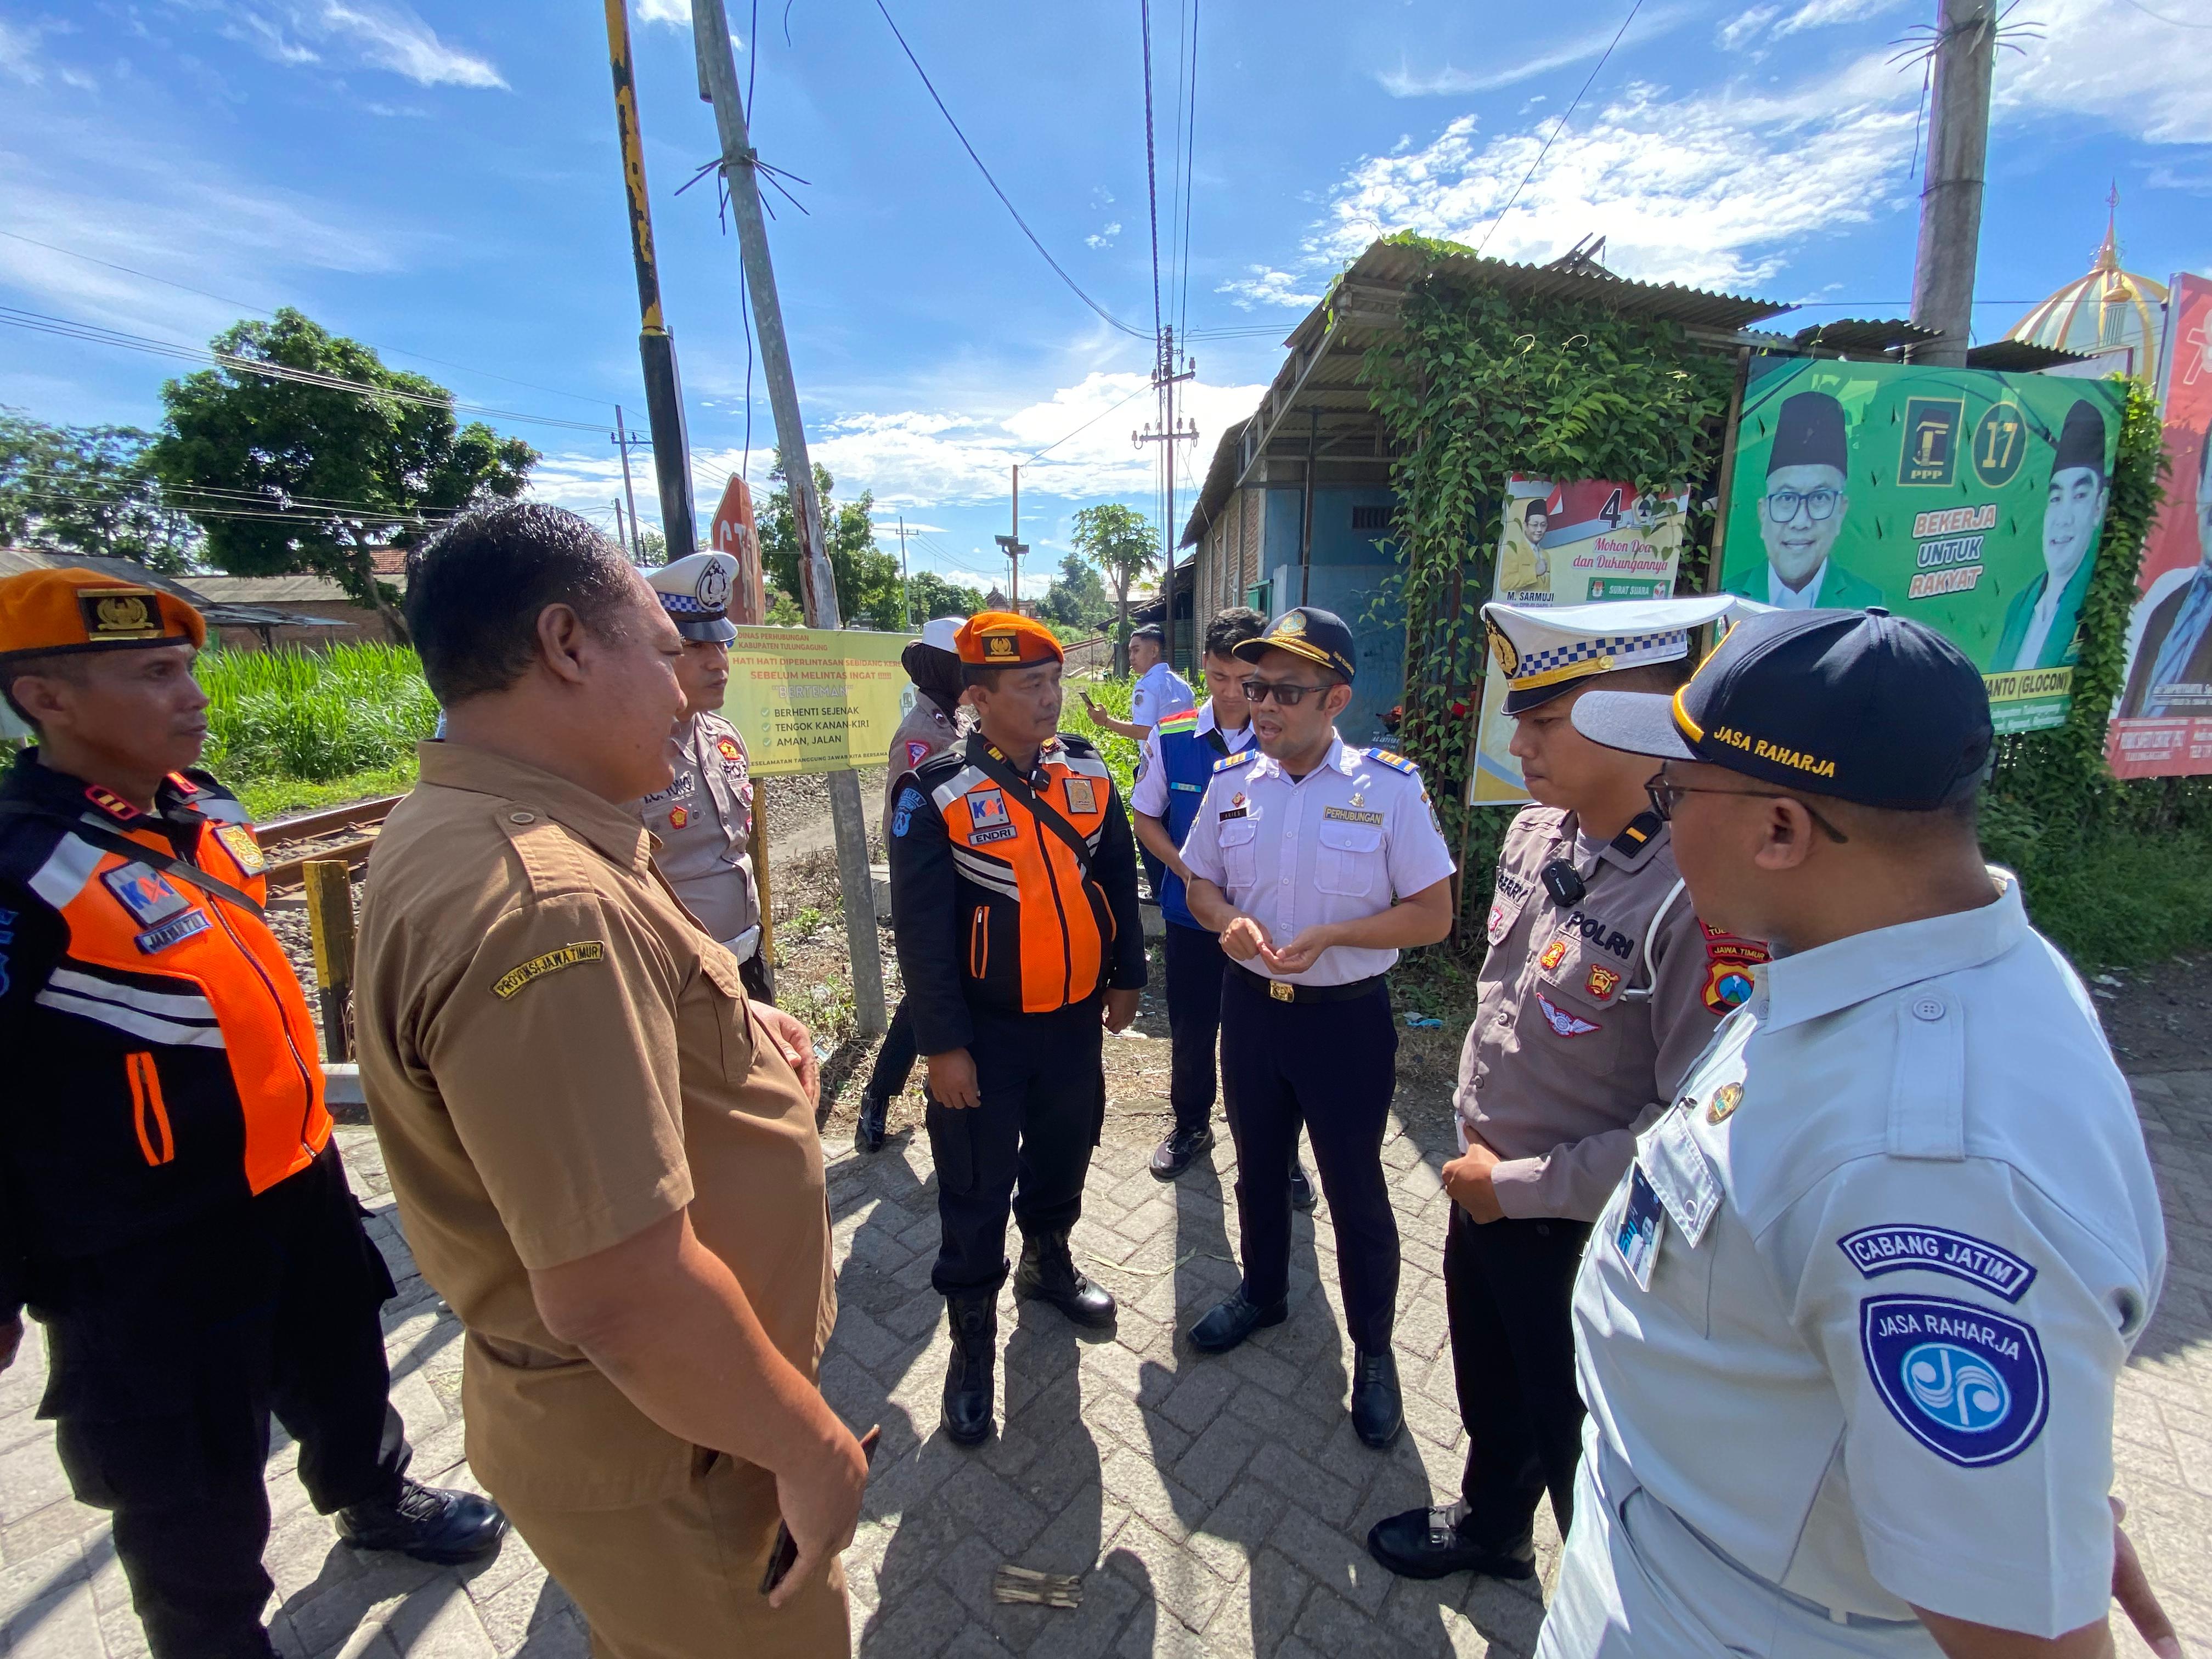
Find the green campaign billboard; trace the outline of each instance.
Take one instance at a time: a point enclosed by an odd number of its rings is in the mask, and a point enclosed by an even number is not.
[[[2121,393],[2117,383],[1929,366],[1769,357],[1753,360],[1740,422],[1722,565],[1722,590],[1786,608],[1880,606],[1931,625],[1957,643],[1984,673],[1999,732],[2058,725],[2069,704],[2077,623],[2102,526],[2120,418]]]

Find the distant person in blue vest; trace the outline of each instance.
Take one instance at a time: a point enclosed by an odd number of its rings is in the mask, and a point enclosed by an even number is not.
[[[1216,1061],[1224,955],[1214,932],[1198,922],[1188,908],[1180,845],[1192,825],[1214,766],[1251,744],[1250,708],[1240,684],[1251,667],[1235,655],[1236,647],[1263,634],[1267,618],[1246,606],[1218,612],[1207,626],[1201,665],[1209,699],[1201,708],[1166,717],[1146,742],[1143,763],[1130,802],[1139,845],[1166,868],[1160,899],[1165,926],[1164,951],[1172,1054],[1170,1097],[1176,1126],[1152,1155],[1151,1171],[1161,1181],[1174,1180],[1216,1143],[1211,1123],[1218,1085]],[[1292,1204],[1311,1209],[1314,1192],[1303,1168],[1292,1164]]]
[[[2045,568],[2010,604],[1990,672],[2057,667],[2072,661],[2076,622],[2092,573],[2094,553],[2108,500],[2108,479],[2106,473],[2106,416],[2097,404],[2084,398],[2073,404],[2061,428],[2046,497],[2042,537]]]
[[[1838,399],[1824,392],[1802,392],[1784,399],[1779,409],[1757,516],[1768,562],[1765,574],[1741,574],[1723,585],[1726,591],[1786,610],[1826,608],[1858,609],[1881,603],[1882,594],[1875,585],[1837,566],[1831,558],[1848,514],[1848,441],[1844,414]]]

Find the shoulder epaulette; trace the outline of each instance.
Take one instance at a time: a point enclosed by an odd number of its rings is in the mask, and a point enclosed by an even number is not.
[[[1368,757],[1384,766],[1409,775],[1416,774],[1419,769],[1415,763],[1398,753],[1378,747],[1371,747],[1364,751]]]
[[[1212,769],[1215,774],[1233,769],[1248,763],[1259,752],[1256,744],[1216,761]]]
[[[1194,709],[1180,712],[1164,718],[1157,723],[1155,729],[1160,731],[1173,729],[1178,731],[1195,727],[1198,719],[1198,712]]]
[[[1628,858],[1639,855],[1659,833],[1664,823],[1656,812],[1647,810],[1633,817],[1612,843],[1613,849]]]

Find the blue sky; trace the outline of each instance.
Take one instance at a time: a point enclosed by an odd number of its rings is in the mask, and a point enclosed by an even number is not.
[[[200,342],[251,307],[292,304],[482,404],[558,420],[610,422],[617,400],[642,424],[635,305],[600,8],[502,0],[0,0],[0,304],[171,341]],[[1409,226],[1534,259],[1602,232],[1615,270],[1820,305],[1802,319],[1904,313],[1911,290],[1920,72],[1887,61],[1933,0],[1646,0],[1592,82],[1629,0],[1529,4],[1198,0],[1188,260],[1169,262],[1163,305],[1195,332],[1189,477],[1276,369],[1280,339],[1338,267],[1381,230]],[[1151,346],[1103,323],[1051,274],[963,153],[872,0],[773,0],[732,12],[762,156],[808,181],[769,228],[811,444],[840,486],[921,527],[915,564],[977,581],[1001,569],[989,538],[1006,528],[1007,466],[1098,418],[1023,472],[1023,527],[1041,586],[1081,505],[1109,498],[1154,508],[1151,449],[1133,447]],[[2212,268],[2212,11],[2203,0],[2024,0],[2043,37],[2002,55],[1978,283],[1985,336],[2088,264],[2116,179],[2126,264],[2151,275]],[[1108,312],[1149,333],[1153,309],[1138,6],[884,0],[956,117],[1047,248]],[[734,240],[720,232],[709,185],[673,192],[715,149],[710,111],[697,100],[687,0],[630,0],[666,311],[680,353],[703,510],[744,453],[746,362]],[[156,422],[161,357],[0,328],[0,401],[52,421]],[[620,470],[605,434],[499,422],[544,450],[538,493],[610,520]],[[1175,159],[1190,0],[1152,0],[1163,245],[1182,211]],[[1589,90],[1505,217],[1498,214],[1586,81]],[[757,483],[772,426],[756,371],[751,471]]]

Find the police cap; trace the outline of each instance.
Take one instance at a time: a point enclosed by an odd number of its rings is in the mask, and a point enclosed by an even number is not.
[[[205,641],[205,622],[197,609],[173,593],[81,568],[33,570],[0,580],[0,662],[32,656],[183,644],[201,647]]]
[[[735,626],[727,620],[726,611],[739,568],[734,556],[721,552],[698,552],[646,573],[649,584],[681,635],[688,641],[727,644],[736,638]]]
[[[1753,606],[1729,594],[1691,598],[1666,598],[1559,606],[1489,603],[1481,607],[1493,659],[1509,684],[1502,712],[1514,716],[1547,702],[1589,678],[1643,665],[1679,660],[1690,655],[1692,630],[1737,611]]]
[[[1878,609],[1766,612],[1737,624],[1674,696],[1593,690],[1577,702],[1571,714],[1577,731],[1608,747],[1665,758],[1703,761],[1787,788],[1893,810],[1929,811],[1964,799],[1977,788],[1991,754],[1992,725],[1983,677],[1957,647],[1930,628]]]
[[[1349,684],[1355,677],[1356,644],[1351,630],[1337,614],[1314,606],[1299,606],[1285,611],[1274,618],[1260,637],[1240,643],[1234,647],[1235,655],[1242,660],[1257,664],[1268,650],[1281,650],[1304,658],[1334,672]]]

